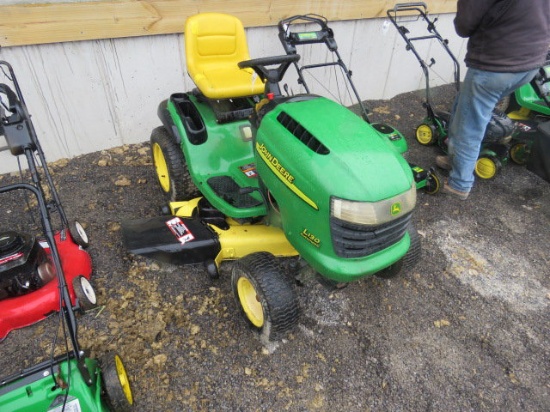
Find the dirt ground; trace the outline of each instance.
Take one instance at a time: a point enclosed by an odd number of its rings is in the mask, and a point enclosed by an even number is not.
[[[298,287],[302,316],[298,326],[282,343],[266,348],[254,337],[240,317],[230,289],[231,263],[223,263],[220,280],[209,280],[202,266],[173,266],[130,255],[123,247],[120,225],[124,219],[156,216],[164,202],[154,178],[148,145],[149,132],[144,132],[143,144],[126,146],[53,163],[51,169],[68,215],[85,223],[91,242],[90,251],[94,264],[93,284],[97,290],[100,307],[79,318],[80,342],[95,357],[114,349],[123,357],[132,382],[136,411],[545,411],[550,409],[550,252],[550,185],[521,166],[509,163],[493,181],[478,181],[466,203],[443,195],[432,196],[419,192],[414,222],[422,238],[422,260],[412,271],[390,281],[372,277],[332,292],[311,278]],[[374,121],[386,121],[405,133],[409,143],[408,160],[429,168],[440,149],[420,146],[411,136],[423,116],[422,93],[403,94],[389,101],[368,102]],[[34,326],[14,331],[1,344],[0,370],[3,376],[48,356],[58,319],[53,317]],[[19,223],[20,201],[2,200],[2,227]],[[438,95],[446,105],[447,90],[441,87]],[[0,176],[0,185],[13,180],[12,176]]]

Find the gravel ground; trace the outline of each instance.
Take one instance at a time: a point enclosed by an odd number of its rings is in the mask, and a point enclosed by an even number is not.
[[[123,219],[156,216],[164,202],[156,184],[147,143],[148,135],[143,135],[144,144],[121,147],[51,164],[51,169],[68,215],[84,222],[91,239],[89,251],[94,261],[94,281],[101,307],[79,318],[80,343],[95,357],[114,349],[123,357],[132,382],[136,411],[486,411],[548,411],[550,403],[550,315],[550,254],[550,185],[520,166],[509,163],[493,181],[479,181],[466,203],[442,195],[430,196],[419,192],[415,223],[422,238],[422,261],[411,271],[391,280],[369,278],[332,292],[309,277],[298,289],[303,316],[297,328],[276,346],[264,347],[247,329],[232,297],[229,278],[232,263],[223,263],[219,281],[209,280],[201,266],[172,266],[129,255],[122,245],[120,224]],[[402,94],[389,101],[369,101],[373,121],[386,121],[401,130],[409,140],[408,160],[426,167],[432,165],[439,148],[419,146],[411,136],[424,115],[420,92]],[[53,317],[34,326],[12,332],[1,344],[0,371],[5,375],[48,356],[58,319]],[[2,200],[2,227],[20,226],[21,200]],[[434,95],[448,106],[451,93],[447,88],[438,88]],[[0,176],[0,185],[13,180],[12,176]]]

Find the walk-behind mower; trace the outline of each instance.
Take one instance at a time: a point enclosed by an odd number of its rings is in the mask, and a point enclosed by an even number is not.
[[[305,64],[300,60],[293,63],[298,76],[298,84],[302,86],[309,95],[313,92],[313,88],[307,83],[306,75],[309,75],[309,79],[333,99],[344,105],[347,101],[354,102],[356,109],[364,120],[372,124],[374,128],[386,136],[401,154],[405,154],[408,149],[407,141],[401,133],[390,125],[379,123],[371,123],[368,109],[359,94],[352,79],[352,73],[345,64],[338,50],[338,46],[332,30],[323,16],[309,14],[307,15],[296,15],[280,21],[278,25],[279,37],[285,51],[289,55],[298,54],[298,47],[310,47],[303,53],[316,61]],[[441,186],[440,178],[433,168],[426,170],[415,164],[409,162],[418,189],[422,189],[429,194],[436,194]],[[324,76],[329,77],[330,81],[322,81],[314,75],[320,71],[324,72]],[[326,74],[333,68],[333,75],[329,76]],[[318,44],[320,48],[313,48]]]
[[[420,64],[424,74],[426,95],[424,105],[427,111],[427,115],[416,129],[415,134],[416,140],[423,145],[437,144],[446,153],[448,149],[447,143],[450,112],[434,110],[430,89],[430,69],[436,62],[432,56],[428,62],[415,47],[415,43],[422,41],[434,41],[440,45],[451,60],[454,68],[454,84],[458,93],[460,86],[460,65],[448,45],[448,40],[442,37],[435,25],[437,18],[431,19],[428,13],[426,4],[422,2],[396,4],[392,9],[387,10],[388,17],[406,43],[406,49],[412,52]],[[475,168],[475,174],[481,179],[490,179],[496,176],[499,171],[508,161],[508,143],[514,130],[514,122],[501,111],[495,110],[485,133],[480,152]],[[422,19],[426,24],[426,31],[419,35],[411,35],[412,25],[407,27],[402,23],[406,20],[412,23]]]
[[[0,186],[0,195],[22,196],[21,202],[29,209],[29,228],[39,217],[38,234],[16,230],[0,230],[0,340],[4,340],[10,331],[30,325],[57,313],[65,335],[64,344],[73,349],[63,355],[53,356],[56,346],[54,342],[50,359],[8,377],[0,378],[0,411],[108,411],[108,402],[112,402],[113,410],[124,410],[125,405],[131,403],[131,393],[124,367],[117,355],[109,355],[100,366],[96,360],[86,357],[77,340],[77,325],[75,312],[82,312],[96,306],[96,295],[89,281],[92,271],[91,257],[84,249],[88,246],[88,238],[82,226],[77,222],[68,221],[56,190],[13,69],[9,63],[0,60],[0,71],[12,86],[0,82],[0,136],[4,137],[7,145],[2,148],[27,160],[29,180],[25,178],[25,172],[21,171],[22,182]],[[6,225],[7,213],[2,218],[2,224]],[[16,223],[21,226],[19,218]]]
[[[289,66],[300,59],[298,53],[250,60],[243,26],[236,17],[218,13],[205,13],[190,17],[185,24],[185,47],[188,72],[198,88],[188,93],[175,93],[159,105],[158,113],[163,125],[153,130],[151,138],[152,155],[161,189],[169,202],[171,215],[123,222],[124,242],[130,252],[174,263],[203,264],[211,278],[218,278],[221,261],[233,260],[231,283],[236,301],[247,323],[263,342],[278,340],[297,323],[300,311],[293,277],[285,273],[277,258],[298,256],[327,281],[346,284],[370,275],[391,276],[410,269],[420,258],[420,241],[411,220],[416,201],[416,186],[409,166],[383,130],[377,129],[347,108],[327,98],[309,94],[283,95],[279,84]]]

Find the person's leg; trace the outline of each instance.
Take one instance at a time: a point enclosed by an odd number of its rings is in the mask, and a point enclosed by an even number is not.
[[[448,146],[452,167],[448,182],[449,186],[456,190],[463,192],[469,192],[473,186],[475,165],[480,151],[480,147],[488,124],[491,118],[494,107],[501,98],[509,94],[522,85],[528,82],[534,77],[536,70],[519,73],[501,73],[489,72],[470,68],[467,72],[459,94],[455,103],[449,127],[449,137]]]

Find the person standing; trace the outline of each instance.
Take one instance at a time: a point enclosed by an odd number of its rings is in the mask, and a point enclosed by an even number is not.
[[[460,91],[454,103],[448,130],[448,156],[437,156],[436,163],[439,167],[450,170],[449,177],[441,192],[466,200],[474,184],[474,171],[484,134],[496,104],[502,98],[533,79],[539,67],[544,63],[550,44],[550,0],[458,0],[456,16],[454,20],[455,29],[458,35],[468,39],[465,61],[467,71]]]

